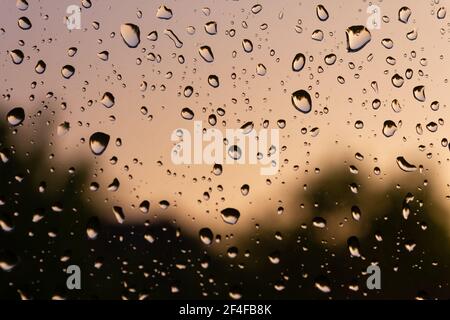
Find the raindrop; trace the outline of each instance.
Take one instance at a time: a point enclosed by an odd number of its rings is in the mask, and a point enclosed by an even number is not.
[[[119,224],[123,224],[123,223],[125,219],[125,215],[122,207],[118,206],[113,206],[112,210],[113,210],[114,215],[116,219]]]
[[[16,8],[22,11],[24,11],[28,9],[28,5],[29,6],[27,1],[25,0],[17,0],[16,3]]]
[[[182,118],[186,120],[192,120],[194,117],[194,113],[191,109],[186,107],[182,109],[181,114]]]
[[[337,58],[338,57],[334,54],[329,54],[325,56],[324,61],[327,65],[332,65],[336,62]]]
[[[223,171],[222,165],[220,164],[214,164],[213,169],[213,174],[217,176],[221,175]]]
[[[417,167],[414,165],[407,162],[405,158],[401,156],[398,156],[396,160],[397,164],[401,170],[405,171],[406,172],[413,172],[417,170]]]
[[[409,8],[405,6],[401,8],[400,9],[398,13],[398,17],[399,21],[400,21],[406,24],[408,21],[412,13],[411,9],[409,9]]]
[[[171,19],[173,15],[172,10],[164,5],[160,5],[160,6],[157,11],[156,16],[157,18],[167,20]]]
[[[297,53],[294,58],[292,62],[292,69],[294,72],[298,72],[300,71],[304,68],[306,60],[305,55],[302,53]]]
[[[95,133],[91,135],[89,143],[90,143],[90,148],[92,152],[96,155],[101,155],[106,149],[108,145],[110,138],[110,136],[104,133],[100,132],[95,132]]]
[[[18,49],[17,49],[10,51],[10,56],[14,64],[18,64],[22,63],[23,59],[24,59],[24,55],[22,51]]]
[[[122,24],[120,28],[120,33],[122,37],[123,40],[129,48],[135,48],[139,45],[140,41],[140,30],[138,26],[130,23],[125,23],[127,24]]]
[[[70,123],[68,122],[64,122],[60,124],[59,124],[57,128],[57,134],[58,136],[62,136],[69,132],[70,128]]]
[[[203,228],[199,230],[199,236],[202,243],[206,245],[211,245],[213,242],[213,232],[208,228]]]
[[[243,186],[242,184],[240,191],[241,189],[241,193],[243,196],[247,196],[249,194],[250,188],[248,184],[244,184]]]
[[[360,50],[371,40],[371,36],[370,32],[365,26],[357,25],[356,26],[352,26],[347,29],[346,32],[347,46],[347,50],[350,52],[355,52]]]
[[[251,41],[247,39],[244,39],[242,42],[242,46],[245,52],[248,53],[252,52],[253,50],[253,45]]]
[[[100,223],[98,217],[91,217],[88,221],[87,223],[86,232],[88,239],[93,240],[97,239],[99,233]]]
[[[393,75],[391,80],[393,85],[397,88],[400,88],[404,83],[404,78],[399,75],[400,74],[397,74]]]
[[[145,214],[147,214],[149,212],[150,206],[150,202],[146,200],[144,200],[144,202],[143,200],[139,206],[140,211]]]
[[[102,98],[101,102],[106,108],[110,108],[114,106],[115,102],[115,98],[112,93],[108,92],[105,92]]]
[[[217,33],[217,23],[214,21],[210,21],[205,24],[204,28],[207,34],[212,35],[218,34]]]
[[[32,26],[31,22],[30,21],[27,17],[22,17],[18,19],[18,26],[23,30],[29,30]]]
[[[158,39],[158,35],[157,31],[153,31],[151,32],[147,35],[147,39],[151,41],[156,41]]]
[[[391,120],[386,120],[384,123],[382,131],[385,137],[392,137],[395,133],[397,130],[397,125]]]
[[[44,61],[40,60],[39,60],[36,65],[35,68],[36,73],[41,74],[45,72],[46,68],[46,63]]]
[[[62,67],[61,73],[64,78],[67,79],[71,78],[75,72],[75,68],[73,66],[69,65],[66,65]]]
[[[358,238],[355,236],[351,236],[347,241],[349,251],[351,256],[354,257],[359,257],[361,256],[360,251],[360,246]]]
[[[312,221],[312,225],[317,228],[319,228],[321,229],[326,227],[326,220],[322,217],[314,217]]]
[[[329,17],[328,11],[326,9],[323,5],[319,4],[318,6],[317,4],[316,11],[317,17],[318,17],[320,21],[326,21]]]
[[[420,86],[416,86],[413,90],[413,94],[416,100],[421,101],[419,102],[424,102],[425,100],[425,87],[421,85]]]
[[[254,5],[251,9],[251,12],[254,14],[258,14],[262,9],[262,5],[258,4]]]
[[[446,16],[446,8],[444,7],[440,7],[437,12],[437,18],[440,19],[444,19]]]
[[[259,76],[263,76],[267,73],[267,69],[266,68],[263,64],[259,63],[256,68],[256,72]]]
[[[237,210],[233,208],[227,208],[221,211],[221,215],[222,219],[225,223],[233,225],[237,223],[239,219],[240,215],[240,212]]]
[[[25,115],[24,109],[20,107],[15,107],[8,112],[6,117],[8,122],[11,126],[17,126],[21,124],[24,121]]]
[[[210,75],[208,78],[208,83],[211,87],[215,88],[219,87],[219,78],[215,75]]]
[[[199,49],[199,53],[202,58],[207,62],[210,63],[214,61],[214,56],[210,47],[208,46],[201,46]]]
[[[312,107],[312,103],[311,98],[308,92],[304,90],[299,90],[292,93],[292,95],[291,100],[293,105],[297,110],[302,112],[303,113],[308,113],[311,111]]]

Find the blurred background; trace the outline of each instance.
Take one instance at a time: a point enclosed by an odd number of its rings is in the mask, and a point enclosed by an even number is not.
[[[450,178],[448,110],[448,51],[450,47],[448,1],[310,1],[299,2],[287,1],[174,1],[15,0],[1,2],[0,56],[0,298],[7,299],[367,299],[448,299],[450,295]],[[272,176],[260,175],[260,164],[224,164],[219,171],[209,164],[176,165],[171,161],[171,135],[177,128],[194,129],[194,121],[202,121],[203,127],[221,130],[245,128],[280,130],[278,171]],[[74,264],[82,268],[82,290],[67,290],[65,268]],[[365,270],[373,263],[381,269],[381,290],[368,290]],[[373,28],[366,27],[371,17],[380,23]],[[79,7],[79,13],[66,10],[71,4]],[[302,89],[307,95],[300,99],[295,93]],[[380,12],[366,11],[375,4]]]

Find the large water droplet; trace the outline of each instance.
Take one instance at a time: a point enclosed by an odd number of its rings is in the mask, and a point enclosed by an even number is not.
[[[110,108],[114,106],[115,102],[115,98],[112,93],[108,92],[105,92],[102,98],[101,102],[106,108]]]
[[[222,219],[225,223],[234,225],[235,224],[238,222],[240,216],[240,212],[236,209],[232,208],[227,208],[221,211],[221,215]]]
[[[398,13],[398,17],[399,21],[400,21],[406,24],[408,21],[412,13],[411,9],[405,6],[401,8],[400,8]]]
[[[347,46],[347,50],[350,52],[355,52],[360,50],[371,40],[371,36],[370,32],[365,26],[357,25],[356,26],[352,26],[347,29],[346,32]]]
[[[215,75],[210,75],[208,78],[208,83],[211,87],[215,88],[219,87],[219,78]]]
[[[319,4],[318,6],[317,4],[316,11],[317,17],[318,17],[320,21],[326,21],[329,17],[328,11],[326,9],[323,5]]]
[[[17,49],[10,51],[10,56],[14,64],[18,64],[22,63],[23,59],[24,59],[24,55],[22,51],[18,49]]]
[[[172,18],[173,14],[172,10],[164,5],[160,5],[160,6],[157,11],[156,16],[157,18],[161,19],[168,20]]]
[[[211,245],[213,242],[213,232],[208,228],[203,228],[199,230],[199,236],[201,241],[206,245]]]
[[[413,90],[413,94],[416,100],[421,101],[419,102],[424,102],[426,100],[425,95],[425,87],[422,85],[418,86],[416,86]]]
[[[395,133],[397,130],[397,125],[391,120],[386,120],[384,123],[382,133],[383,131],[384,136],[388,137],[392,137]]]
[[[125,215],[122,207],[118,206],[113,206],[112,210],[113,210],[114,215],[116,219],[119,224],[123,224],[123,223],[125,219]]]
[[[36,65],[35,68],[36,73],[41,74],[45,72],[46,68],[46,64],[43,60],[39,60]]]
[[[212,51],[210,47],[208,46],[201,46],[199,49],[199,53],[202,58],[207,62],[210,63],[214,61],[214,56]]]
[[[75,72],[75,68],[73,66],[69,65],[64,65],[61,71],[62,76],[66,79],[68,79],[72,77]]]
[[[292,69],[293,71],[298,72],[300,71],[304,68],[306,60],[305,55],[302,53],[297,53],[294,58],[292,62]]]
[[[205,31],[210,35],[214,35],[217,34],[217,23],[214,21],[209,21],[211,22],[207,22],[204,27]]]
[[[140,41],[140,30],[138,26],[130,23],[125,23],[127,24],[122,24],[120,28],[120,33],[124,42],[125,42],[127,46],[131,48],[135,48],[139,45]]]
[[[303,113],[308,113],[311,111],[312,107],[312,103],[310,95],[307,91],[303,90],[299,90],[292,93],[292,95],[291,100],[293,105],[297,110],[302,112]]]
[[[18,107],[11,109],[7,114],[7,118],[6,116],[8,123],[12,126],[17,126],[21,124],[24,121],[25,115],[24,109],[20,107]]]
[[[101,155],[106,149],[108,145],[110,138],[110,136],[102,132],[97,132],[93,134],[92,134],[89,141],[91,150],[95,155]]]
[[[253,46],[252,42],[248,39],[244,39],[242,42],[242,46],[245,52],[248,53],[249,53],[253,51]]]
[[[413,172],[417,170],[417,167],[414,165],[409,163],[403,156],[399,156],[396,160],[397,164],[400,168],[402,170],[406,172]]]
[[[30,21],[27,17],[22,17],[18,19],[18,26],[23,30],[29,30],[32,26],[31,22]]]
[[[182,118],[186,120],[192,120],[194,117],[194,113],[191,109],[186,107],[182,109],[181,114]]]

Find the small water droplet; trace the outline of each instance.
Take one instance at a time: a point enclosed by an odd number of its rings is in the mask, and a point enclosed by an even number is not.
[[[21,124],[24,120],[25,118],[25,114],[24,109],[20,107],[18,107],[11,109],[7,114],[7,118],[6,116],[8,123],[12,126],[17,126]]]
[[[305,55],[302,53],[297,53],[294,58],[292,62],[292,69],[294,72],[298,72],[300,71],[304,68],[306,60]]]
[[[212,51],[210,47],[208,46],[201,46],[199,49],[199,53],[200,55],[206,62],[211,63],[214,61],[214,56]]]
[[[358,25],[354,26],[350,26],[346,31],[347,46],[347,50],[350,52],[356,52],[360,50],[369,43],[371,39],[371,35],[369,30],[364,26]]]
[[[157,11],[156,16],[157,18],[161,19],[168,20],[172,18],[173,14],[172,10],[164,5],[160,5]]]
[[[73,66],[69,65],[64,65],[61,71],[62,76],[66,79],[67,79],[71,78],[74,74],[75,72],[75,68]]]
[[[222,219],[225,223],[233,225],[237,223],[239,219],[240,215],[240,213],[237,209],[231,208],[227,208],[221,211],[221,215]]]
[[[417,167],[414,165],[409,163],[403,156],[399,156],[396,160],[397,164],[401,170],[405,171],[406,172],[413,172],[417,170]]]
[[[399,21],[400,21],[406,24],[408,21],[412,13],[411,9],[405,6],[401,8],[400,8],[398,13],[398,17]]]
[[[213,233],[210,228],[203,228],[199,230],[199,236],[202,243],[206,245],[211,245],[213,242],[213,237],[214,237]]]
[[[397,125],[391,120],[386,120],[384,123],[382,133],[383,131],[384,136],[388,137],[392,137],[395,133],[397,130]]]

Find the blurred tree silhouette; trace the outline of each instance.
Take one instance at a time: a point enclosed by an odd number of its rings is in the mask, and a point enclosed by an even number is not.
[[[429,188],[418,189],[409,181],[399,181],[400,189],[384,184],[376,194],[346,168],[335,168],[318,180],[311,183],[306,193],[292,195],[297,201],[306,201],[305,209],[299,209],[299,224],[290,230],[282,230],[282,241],[274,241],[274,230],[259,229],[248,242],[237,244],[239,251],[238,258],[232,259],[203,246],[199,240],[186,237],[174,223],[163,221],[140,226],[109,225],[101,220],[97,240],[89,240],[86,234],[86,226],[89,220],[101,207],[85,201],[89,168],[88,164],[79,163],[74,173],[49,173],[45,149],[38,147],[28,154],[19,153],[11,144],[8,129],[0,125],[3,162],[0,166],[0,224],[0,297],[9,299],[26,298],[48,299],[52,297],[116,299],[121,298],[134,299],[229,298],[231,293],[247,298],[283,299],[412,298],[416,297],[449,298],[449,248],[448,233],[430,216],[431,210],[442,211]],[[366,226],[357,232],[362,258],[351,257],[346,243],[336,239],[336,231],[341,227],[329,224],[321,229],[312,226],[312,218],[316,215],[330,222],[338,213],[348,218],[347,224]],[[365,286],[366,277],[363,273],[371,262],[378,262],[382,272],[382,289],[370,291]],[[71,264],[80,265],[82,272],[82,290],[69,291],[65,287],[67,275],[63,269]],[[415,193],[415,199],[408,204],[411,212],[406,221],[401,214],[407,192]],[[351,207],[356,204],[361,206],[362,216],[360,221],[351,221]],[[328,284],[331,290],[328,294],[314,287],[317,279]],[[349,191],[350,186],[362,185],[357,195]],[[281,259],[276,265],[269,261],[268,255]],[[146,234],[151,234],[155,241],[150,243],[143,239]],[[39,192],[40,181],[46,181],[45,192]],[[311,212],[307,212],[315,203],[320,204]],[[32,222],[35,215],[42,217],[40,221]],[[410,252],[405,248],[413,244],[415,248]],[[245,250],[249,250],[249,257],[244,257]],[[377,241],[376,234],[383,240]]]

